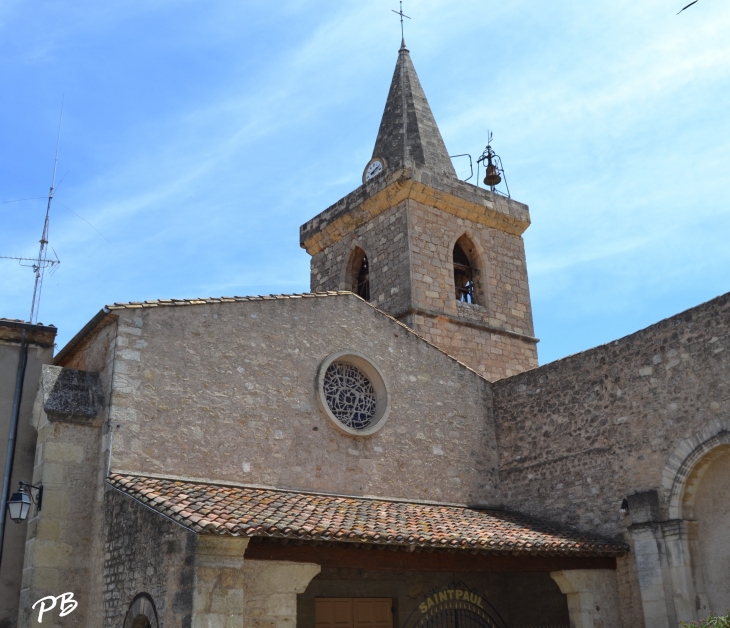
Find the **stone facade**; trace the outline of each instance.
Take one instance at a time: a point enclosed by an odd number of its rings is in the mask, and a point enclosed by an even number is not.
[[[560,624],[586,628],[673,628],[727,604],[728,516],[730,436],[730,294],[616,341],[538,368],[522,233],[531,223],[527,206],[457,180],[404,46],[376,147],[390,162],[383,172],[302,226],[299,241],[311,256],[312,294],[116,304],[100,311],[43,371],[31,423],[37,432],[31,481],[45,485],[44,509],[28,520],[18,627],[27,628],[37,619],[33,601],[72,590],[79,605],[62,626],[233,628],[289,628],[311,625],[314,598],[336,596],[390,597],[396,606],[396,628],[403,628],[408,609],[453,568],[488,593],[512,626]],[[333,354],[354,356],[378,367],[378,406],[387,390],[388,419],[372,434],[346,432],[322,409],[319,387],[321,366]],[[518,528],[498,544],[491,528],[519,518],[505,509],[550,521],[548,528],[574,528],[603,538],[553,547],[568,563],[537,554],[539,526]],[[470,512],[486,506],[503,513],[462,543],[441,530],[463,527],[443,518],[450,504]],[[457,301],[452,254],[458,241],[475,273],[475,303]],[[352,293],[355,253],[369,260],[370,304]],[[152,478],[135,495],[109,483],[110,472]],[[419,507],[418,516],[389,518],[389,499]],[[205,486],[236,485],[244,489],[210,491],[197,502],[186,479]],[[312,493],[326,493],[332,508],[317,513]],[[284,489],[296,504],[297,522],[281,506]],[[627,542],[609,555],[588,547],[608,547],[609,539]],[[177,488],[173,503],[160,494],[162,481]],[[265,514],[257,521],[245,519],[254,502]],[[379,498],[345,508],[346,497]]]
[[[104,492],[103,483],[89,491],[88,477],[103,479],[108,470],[284,488],[459,503],[499,505],[588,531],[626,538],[634,553],[618,559],[613,588],[590,574],[576,584],[573,574],[558,579],[573,614],[603,626],[668,626],[667,622],[697,618],[722,589],[699,541],[696,524],[678,519],[692,515],[695,501],[714,553],[721,556],[727,540],[711,523],[724,515],[707,496],[710,490],[723,490],[722,453],[727,446],[727,393],[728,295],[618,341],[491,384],[390,317],[350,293],[111,306],[87,336],[63,356],[65,365],[101,367],[98,376],[76,374],[71,368],[48,367],[38,404],[39,442],[35,477],[47,486],[50,504],[29,526],[24,600],[37,599],[64,581],[77,588],[88,618],[106,614],[111,625],[119,620],[137,594],[151,592],[157,607],[204,623],[224,609],[221,625],[292,626],[298,615],[292,609],[307,583],[280,591],[261,589],[257,561],[246,566],[245,547],[224,546],[190,536],[140,506]],[[330,354],[344,349],[366,355],[378,365],[389,385],[393,408],[386,427],[370,437],[353,437],[333,428],[316,404],[318,365]],[[183,574],[164,567],[166,559],[193,569],[194,604],[186,612],[167,592],[180,591]],[[170,557],[149,553],[143,544],[127,556],[132,537],[164,539],[183,536]],[[101,388],[103,405],[96,417],[79,421],[93,396],[80,390]],[[587,613],[588,601],[610,595],[618,614]],[[58,381],[69,383],[77,401],[72,409],[53,399]],[[69,525],[69,494],[81,493],[73,526]],[[114,595],[122,570],[134,574],[116,599]],[[94,574],[103,574],[99,590],[81,584]],[[93,559],[75,563],[76,547]],[[629,498],[629,515],[618,514],[624,498]],[[84,625],[85,616],[78,612],[73,625]],[[154,580],[161,574],[172,574],[173,580]],[[268,571],[284,568],[275,562]]]
[[[118,308],[116,361],[106,369],[114,374],[110,413],[113,442],[110,464],[111,471],[153,473],[357,495],[369,494],[473,504],[488,504],[495,488],[497,459],[493,421],[490,412],[490,385],[479,376],[354,295],[347,294],[210,303],[180,307]],[[319,408],[315,383],[319,366],[328,355],[347,348],[369,357],[380,369],[389,386],[391,410],[386,428],[367,438],[351,437],[334,428]],[[66,360],[76,364],[73,353]]]
[[[663,472],[680,440],[689,438],[706,428],[721,433],[730,414],[730,383],[727,376],[730,344],[730,298],[726,295],[626,337],[499,382],[494,385],[494,398],[500,454],[500,482],[504,503],[517,510],[551,518],[559,518],[580,529],[593,529],[609,534],[622,534],[629,519],[618,512],[623,499],[630,493],[653,489],[660,491],[660,516],[668,519],[669,492],[663,487]]]
[[[40,513],[33,511],[27,523],[26,554],[20,597],[21,609],[18,626],[29,626],[37,617],[38,609],[32,610],[33,602],[47,596],[73,591],[80,609],[68,617],[64,626],[84,626],[95,597],[89,585],[95,564],[90,559],[94,554],[94,523],[101,515],[98,505],[103,483],[104,466],[100,462],[102,424],[100,416],[87,416],[78,421],[87,404],[76,407],[66,404],[67,414],[61,414],[58,399],[92,399],[99,393],[94,387],[85,395],[79,393],[78,382],[90,381],[97,385],[97,377],[84,377],[87,373],[75,372],[50,366],[44,366],[33,415],[33,425],[38,434],[35,465],[33,471],[33,485],[44,484],[43,508]],[[60,382],[74,382],[67,394],[62,394],[54,385]],[[51,421],[45,410],[45,402],[50,402],[49,409],[53,409]]]
[[[715,587],[727,588],[726,576],[720,576],[702,551],[691,506],[700,481],[714,496],[728,491],[728,477],[703,476],[704,470],[729,447],[730,407],[727,348],[730,344],[730,295],[725,295],[627,337],[496,383],[493,396],[500,454],[500,488],[503,501],[508,507],[548,518],[558,518],[578,528],[623,536],[631,543],[635,558],[619,565],[629,579],[618,584],[624,618],[651,628],[695,619],[713,608],[721,613],[728,600]],[[704,535],[719,557],[727,552],[728,537],[720,531]],[[702,517],[706,522],[728,517],[728,507],[717,500]],[[618,509],[628,495],[629,510],[623,516]]]
[[[393,314],[407,310],[411,301],[412,281],[409,264],[409,220],[408,201],[405,200],[386,210],[374,220],[349,233],[312,259],[312,292],[353,290],[351,263],[350,259],[357,246],[367,254],[370,267],[370,286],[371,302],[383,311]]]
[[[25,627],[35,622],[38,610],[32,611],[32,604],[45,596],[70,591],[77,592],[78,609],[63,620],[65,626],[85,626],[89,617],[100,618],[103,612],[103,578],[90,576],[103,574],[104,552],[104,482],[108,469],[110,439],[108,430],[109,404],[116,345],[116,320],[103,310],[67,346],[67,352],[73,347],[74,353],[65,368],[46,366],[43,370],[33,408],[31,423],[37,434],[32,484],[44,483],[44,507],[41,513],[30,516],[26,525],[25,562],[22,574],[21,607],[18,626]]]

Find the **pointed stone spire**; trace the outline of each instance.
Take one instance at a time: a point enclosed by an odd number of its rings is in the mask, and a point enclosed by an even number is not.
[[[444,174],[456,178],[456,173],[417,75],[403,39],[375,145],[373,157],[385,157],[390,168],[402,166],[411,163],[440,174]]]

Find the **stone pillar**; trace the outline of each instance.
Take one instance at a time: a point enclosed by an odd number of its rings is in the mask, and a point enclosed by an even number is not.
[[[62,620],[64,626],[81,627],[86,625],[89,606],[89,585],[98,575],[91,560],[94,515],[102,508],[98,500],[97,485],[102,425],[100,415],[103,399],[99,374],[44,365],[32,419],[37,432],[36,458],[32,478],[24,478],[36,485],[43,484],[44,492],[41,513],[34,506],[29,513],[18,624],[20,628],[37,625],[40,607],[32,608],[35,602],[47,596],[58,596],[67,592],[73,593],[78,607]],[[57,608],[42,617],[43,623],[60,620]]]
[[[315,564],[280,561],[269,561],[249,560],[244,562],[244,586],[246,621],[246,628],[296,628],[297,618],[297,594],[304,592],[309,583],[320,571],[321,567]]]
[[[212,535],[199,535],[195,555],[195,586],[193,599],[192,628],[242,628],[244,624],[244,596],[243,558],[249,539],[242,537],[235,537]]]
[[[636,561],[646,628],[673,628],[685,622],[689,623],[707,615],[708,611],[707,597],[702,580],[701,570],[694,567],[692,557],[698,553],[696,522],[676,519],[662,522],[657,493],[653,490],[628,496],[632,524],[628,529],[634,542],[634,555]]]
[[[681,524],[683,528],[684,539],[684,543],[687,549],[684,554],[689,560],[688,567],[691,573],[693,583],[696,597],[694,605],[696,612],[695,621],[706,618],[710,612],[710,607],[703,575],[703,570],[698,562],[700,555],[698,532],[698,522],[683,520]]]
[[[549,574],[560,588],[562,593],[567,595],[570,623],[570,628],[620,628],[619,604],[615,570],[563,570]]]
[[[679,625],[683,622],[689,623],[708,613],[707,597],[705,593],[700,570],[693,569],[692,558],[692,543],[696,544],[697,536],[697,523],[692,521],[673,520],[661,523],[662,532],[666,548],[668,568],[671,580],[676,618]]]
[[[634,554],[637,565],[637,574],[639,582],[644,618],[645,628],[674,628],[677,624],[672,592],[671,579],[667,557],[667,552],[660,524],[646,522],[630,526],[629,530],[634,544]]]

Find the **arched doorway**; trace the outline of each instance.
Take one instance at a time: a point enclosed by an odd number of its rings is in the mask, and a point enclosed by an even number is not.
[[[425,621],[418,625],[422,628],[499,628],[499,625],[488,615],[483,611],[477,611],[464,608],[454,608],[450,609],[445,609],[431,616]]]
[[[680,442],[665,467],[663,483],[668,504],[668,520],[663,527],[674,528],[666,539],[668,559],[671,567],[673,594],[678,617],[684,621],[705,617],[711,610],[721,614],[730,606],[730,527],[727,523],[730,518],[730,421],[709,424],[704,430]]]
[[[156,609],[152,599],[147,593],[140,593],[131,602],[125,617],[124,628],[158,628],[158,621]]]
[[[697,483],[692,506],[692,515],[697,524],[697,544],[699,552],[699,568],[701,568],[709,609],[718,614],[723,614],[730,606],[730,445],[716,451],[711,462],[707,465]]]

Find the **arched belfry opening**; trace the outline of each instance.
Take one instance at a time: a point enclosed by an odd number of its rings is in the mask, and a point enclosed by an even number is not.
[[[370,302],[370,277],[369,262],[366,253],[359,247],[355,247],[352,252],[348,261],[347,268],[346,287],[353,292],[365,300]]]
[[[457,241],[454,246],[453,253],[453,264],[454,274],[455,296],[456,300],[465,303],[478,303],[480,296],[478,293],[478,279],[479,269],[477,263],[478,256],[476,248],[466,235],[462,235]]]

